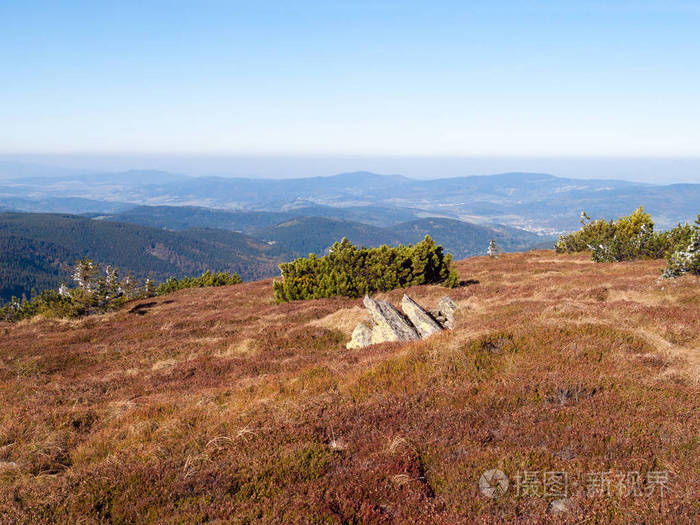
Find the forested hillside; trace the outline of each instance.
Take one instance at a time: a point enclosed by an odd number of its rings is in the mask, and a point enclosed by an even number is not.
[[[237,272],[245,279],[268,277],[277,273],[277,264],[285,259],[278,248],[259,241],[243,234],[228,231],[204,229],[172,232],[137,225],[93,220],[75,216],[51,214],[0,213],[0,299],[7,300],[13,295],[29,294],[32,288],[39,290],[56,286],[70,279],[70,268],[77,259],[86,256],[99,263],[110,264],[119,268],[123,274],[130,272],[136,277],[143,278],[150,274],[154,280],[164,280],[171,276],[193,275],[208,269]]]
[[[70,268],[69,261],[77,259],[72,251],[50,241],[33,239],[27,236],[2,233],[0,235],[0,304],[14,296],[20,297],[24,294],[28,294],[32,290],[42,290],[56,287],[62,279],[68,279]]]
[[[138,206],[120,213],[102,216],[103,220],[131,223],[172,230],[184,230],[194,228],[215,228],[234,231],[247,232],[256,228],[268,227],[292,218],[299,214],[291,212],[240,211],[224,210],[193,206]],[[99,214],[91,214],[95,217]]]
[[[401,243],[400,237],[394,234],[391,228],[383,228],[355,222],[319,217],[299,217],[276,225],[271,227],[257,230],[252,234],[256,237],[274,243],[295,256],[306,256],[312,253],[321,254],[335,242],[345,237],[355,245],[376,247],[383,244],[394,245]]]
[[[435,218],[426,218],[397,225],[391,229],[403,243],[414,243],[420,241],[427,235],[431,236],[436,243],[440,244],[457,259],[483,254],[491,239],[495,240],[500,249],[507,251],[525,251],[543,243],[547,244],[547,238],[533,233],[506,226],[496,225],[484,226],[451,219]],[[553,247],[553,239],[548,247]]]
[[[140,224],[155,227],[176,230],[195,228],[218,228],[249,233],[259,229],[269,227],[299,217],[322,217],[330,219],[354,221],[381,227],[385,227],[418,218],[422,212],[421,210],[388,206],[357,206],[335,207],[305,203],[283,211],[251,211],[216,209],[197,206],[139,206],[117,213],[106,214],[98,213],[85,214],[91,217],[99,217],[105,220]]]
[[[267,228],[256,230],[251,234],[263,240],[274,242],[287,251],[299,256],[305,256],[311,253],[321,254],[332,244],[343,237],[348,238],[353,244],[374,247],[381,245],[415,244],[428,235],[457,259],[484,254],[490,240],[494,239],[499,247],[505,251],[521,251],[531,249],[549,239],[533,233],[504,226],[496,225],[482,226],[452,219],[428,218],[397,224],[386,228],[380,228],[351,221],[344,221],[315,217],[301,217]],[[548,247],[553,247],[554,239],[550,243]]]
[[[543,242],[543,238],[532,233],[503,226],[481,226],[450,219],[428,218],[382,227],[352,221],[321,217],[297,217],[289,219],[287,212],[232,212],[199,208],[163,207],[140,207],[129,212],[131,221],[142,221],[150,225],[131,224],[60,214],[6,213],[0,215],[0,301],[57,286],[70,278],[70,269],[76,260],[86,256],[98,263],[114,265],[124,274],[131,272],[136,278],[144,278],[149,274],[157,281],[201,273],[205,270],[237,272],[245,281],[279,275],[277,264],[314,253],[323,254],[334,243],[345,237],[357,246],[376,247],[382,245],[416,244],[428,234],[449,253],[458,259],[484,253],[491,238],[505,251],[527,250]],[[399,217],[411,211],[393,210]],[[250,235],[232,231],[237,228],[245,229]],[[219,228],[196,227],[204,224]]]

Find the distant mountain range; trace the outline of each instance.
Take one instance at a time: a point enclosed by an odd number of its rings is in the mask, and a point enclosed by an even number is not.
[[[699,212],[700,184],[653,185],[623,181],[561,178],[546,174],[516,173],[423,180],[412,179],[398,175],[380,175],[366,172],[346,173],[333,176],[275,180],[267,179],[213,177],[193,177],[156,171],[132,171],[116,173],[89,173],[47,169],[44,177],[40,168],[0,163],[0,209],[107,214],[124,213],[138,205],[159,206],[191,206],[250,212],[277,212],[281,221],[297,216],[320,216],[333,219],[348,220],[384,227],[424,217],[442,217],[483,224],[500,224],[550,234],[577,229],[580,211],[585,210],[593,217],[615,218],[643,205],[660,228],[668,228],[679,222],[690,220]],[[141,217],[140,221],[154,223],[160,219]],[[173,227],[169,221],[162,217],[164,227]],[[235,220],[245,221],[243,215]]]
[[[494,239],[504,251],[525,250],[543,244],[543,237],[533,233],[503,226],[487,227],[451,219],[433,218],[417,219],[385,227],[326,217],[287,217],[285,212],[230,212],[197,208],[140,207],[133,212],[92,218],[60,214],[0,213],[0,299],[6,300],[13,296],[29,295],[32,289],[56,288],[62,282],[69,282],[72,265],[79,258],[86,256],[102,264],[111,264],[142,279],[148,275],[159,282],[170,276],[195,275],[207,269],[235,271],[247,280],[279,275],[278,264],[311,253],[323,254],[335,242],[345,237],[357,245],[372,246],[416,243],[429,235],[457,259],[485,253],[489,240]],[[151,226],[138,224],[140,217]]]
[[[155,280],[198,273],[206,269],[237,271],[245,280],[278,275],[278,263],[311,253],[324,253],[332,243],[346,237],[356,244],[369,246],[415,243],[428,234],[457,259],[484,253],[490,239],[494,239],[505,252],[552,246],[556,233],[578,229],[581,210],[593,217],[617,218],[643,204],[661,230],[692,219],[700,212],[700,184],[653,185],[620,181],[565,179],[546,174],[519,173],[424,180],[365,172],[346,173],[333,176],[276,180],[244,178],[198,177],[148,170],[113,173],[98,173],[0,162],[0,212],[45,212],[0,214],[0,298],[55,286],[67,279],[74,260],[85,255],[103,264],[113,264],[142,278],[150,273]]]

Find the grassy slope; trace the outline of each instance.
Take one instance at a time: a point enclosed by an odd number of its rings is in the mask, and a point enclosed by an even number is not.
[[[452,523],[458,521],[539,523],[546,518],[547,497],[516,497],[513,489],[494,501],[478,494],[477,479],[485,469],[500,468],[511,476],[519,471],[567,471],[570,477],[573,509],[566,515],[570,521],[690,523],[698,518],[699,462],[700,292],[697,277],[658,282],[660,262],[595,266],[583,256],[555,256],[551,251],[505,255],[494,261],[481,256],[458,263],[461,277],[480,281],[450,292],[461,306],[455,331],[413,344],[384,344],[360,350],[344,350],[352,326],[362,315],[358,300],[325,300],[273,305],[270,280],[217,289],[188,290],[144,302],[144,307],[73,322],[37,320],[0,328],[0,517],[23,522],[97,520],[120,522],[228,518],[234,521],[308,522],[311,517],[329,521]],[[663,497],[586,497],[584,488],[575,484],[577,474],[609,470],[614,472],[670,470],[672,492]],[[409,290],[418,301],[432,307],[445,290],[435,286]],[[396,304],[403,291],[384,294]]]

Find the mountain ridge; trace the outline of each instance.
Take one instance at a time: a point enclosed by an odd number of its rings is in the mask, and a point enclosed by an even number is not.
[[[552,234],[567,232],[577,228],[580,212],[584,210],[593,215],[610,219],[629,213],[640,205],[645,206],[660,228],[669,228],[679,222],[691,220],[698,213],[697,204],[700,200],[700,184],[651,184],[609,179],[582,179],[566,178],[544,173],[519,172],[427,179],[415,179],[399,175],[383,175],[365,171],[351,172],[322,177],[265,179],[214,176],[192,177],[164,172],[136,170],[111,179],[109,174],[99,174],[45,178],[40,181],[29,179],[0,182],[0,207],[20,209],[33,206],[18,199],[89,199],[95,203],[95,213],[114,210],[114,204],[100,206],[99,201],[150,205],[195,206],[234,210],[279,212],[312,206],[343,208],[367,206],[420,210],[422,216],[439,215],[480,223],[498,223],[529,230]],[[367,218],[368,223],[378,225],[382,218],[372,215]],[[66,211],[75,212],[78,205],[66,203]],[[59,211],[55,200],[52,209]]]

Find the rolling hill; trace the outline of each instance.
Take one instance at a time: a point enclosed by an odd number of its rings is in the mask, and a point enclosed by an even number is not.
[[[394,245],[401,243],[400,237],[393,233],[393,228],[383,228],[355,222],[319,217],[299,217],[270,227],[256,230],[251,234],[267,242],[272,242],[295,257],[306,256],[311,253],[322,254],[335,242],[345,237],[354,244],[370,247],[379,246],[383,244]]]
[[[5,195],[0,198],[0,210],[9,211],[43,213],[76,214],[81,214],[85,213],[95,215],[109,214],[118,213],[125,210],[131,209],[133,205],[126,203],[91,199],[76,197],[37,197],[31,198]]]
[[[360,223],[315,217],[300,217],[274,226],[253,231],[252,235],[263,240],[274,243],[288,252],[298,256],[305,256],[311,253],[322,254],[337,240],[346,237],[355,244],[371,247],[382,245],[414,244],[422,240],[426,235],[430,235],[436,243],[441,245],[456,258],[463,258],[476,255],[484,254],[491,238],[505,251],[520,251],[529,249],[548,240],[533,233],[508,227],[495,225],[486,227],[452,219],[436,218],[425,218],[398,224],[384,228],[380,228]]]
[[[105,219],[136,223],[149,226],[177,230],[198,227],[220,228],[244,232],[268,242],[273,242],[292,256],[305,256],[311,253],[322,253],[337,240],[346,237],[355,244],[369,246],[411,244],[418,242],[429,235],[457,258],[483,254],[490,240],[494,239],[505,252],[528,250],[535,246],[552,246],[554,238],[502,225],[479,225],[453,219],[435,217],[417,218],[419,210],[365,206],[339,208],[316,206],[305,207],[286,212],[253,212],[218,210],[198,207],[143,206],[117,214],[100,217]],[[368,217],[374,217],[373,224],[367,222]],[[375,223],[388,224],[382,227]],[[375,220],[381,216],[383,220]]]
[[[110,221],[139,224],[156,228],[172,230],[185,230],[193,228],[212,228],[244,232],[249,232],[258,228],[270,226],[294,218],[297,214],[290,212],[242,211],[223,210],[192,206],[139,206],[114,214],[91,214],[91,216]]]
[[[491,239],[495,240],[500,249],[507,252],[524,251],[531,249],[535,246],[545,244],[553,246],[554,240],[526,231],[500,225],[478,225],[452,219],[438,218],[425,218],[396,225],[390,229],[405,244],[412,244],[423,239],[425,235],[429,235],[457,259],[461,259],[476,255],[484,255]]]

